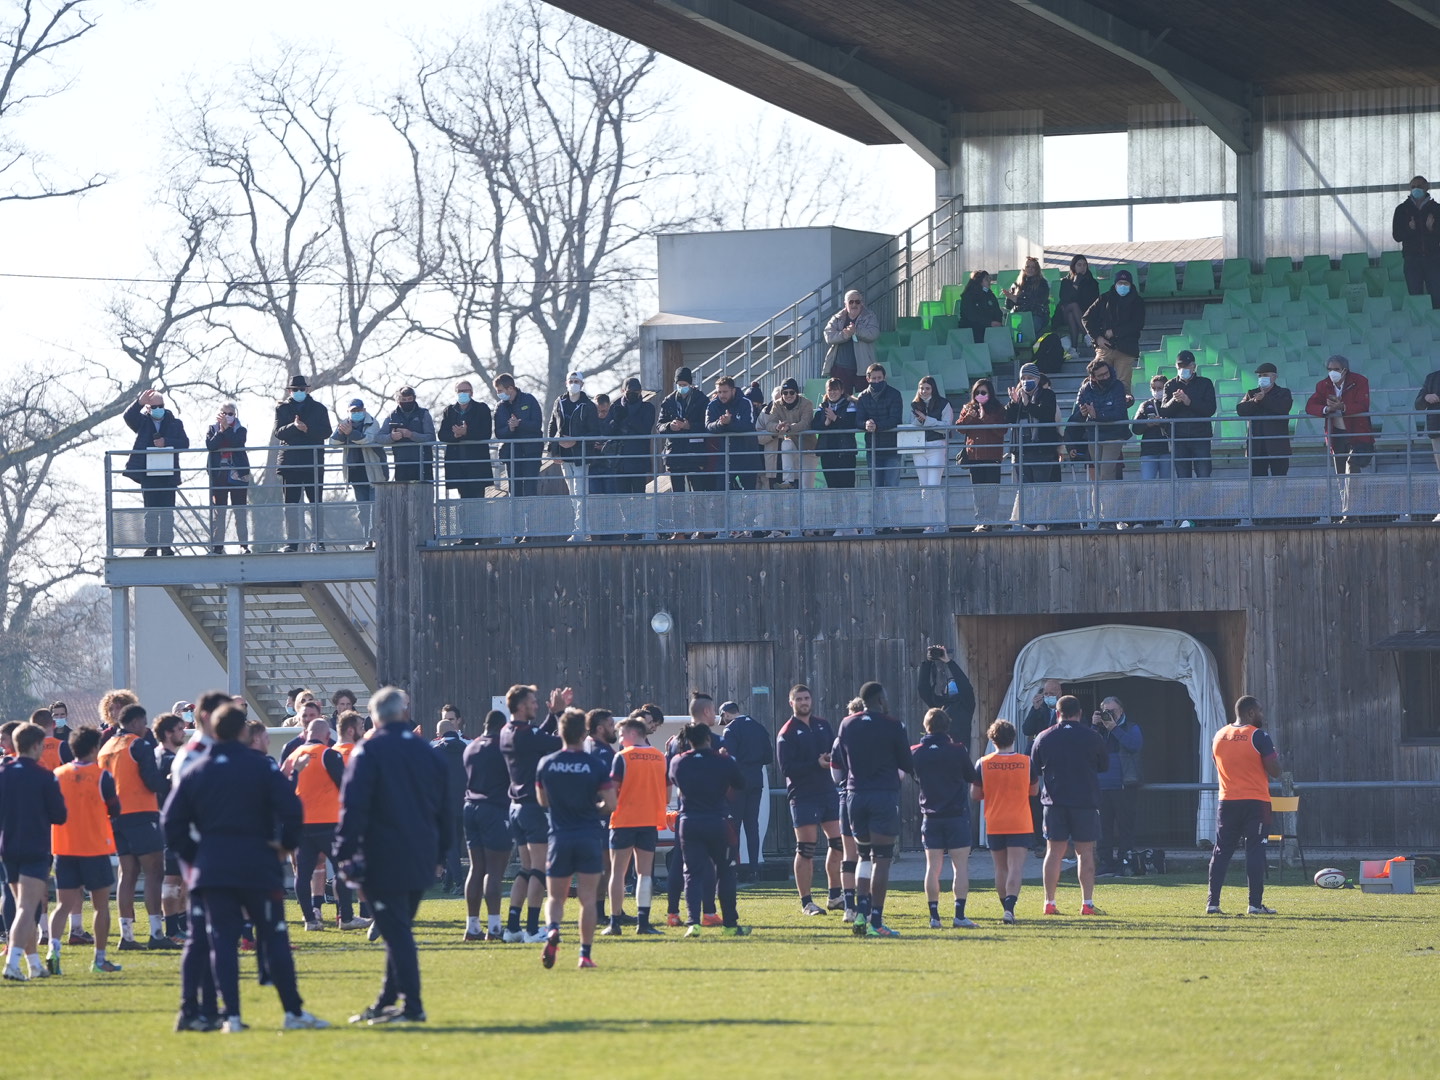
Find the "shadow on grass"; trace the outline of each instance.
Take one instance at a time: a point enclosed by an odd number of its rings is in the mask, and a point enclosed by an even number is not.
[[[638,1034],[652,1031],[682,1028],[690,1032],[698,1029],[795,1026],[810,1028],[823,1021],[780,1019],[771,1017],[706,1019],[699,1023],[692,1019],[559,1019],[522,1023],[500,1024],[461,1024],[439,1025],[425,1024],[384,1029],[403,1034],[472,1034],[533,1036],[587,1034]]]

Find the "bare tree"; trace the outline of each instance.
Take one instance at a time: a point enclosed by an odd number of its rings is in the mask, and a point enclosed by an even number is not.
[[[439,268],[442,248],[432,221],[443,215],[449,188],[442,170],[438,175],[411,132],[410,114],[398,107],[382,118],[394,142],[406,180],[373,197],[349,179],[349,155],[342,139],[339,74],[328,63],[292,49],[270,66],[251,66],[232,83],[195,101],[178,135],[182,155],[208,199],[227,223],[224,239],[211,255],[207,277],[227,283],[227,304],[208,313],[208,325],[238,357],[249,358],[241,370],[254,381],[233,391],[274,389],[296,374],[304,374],[314,388],[339,386],[361,378],[364,364],[391,355],[410,330],[397,316],[405,303]]]
[[[710,200],[707,215],[716,228],[759,229],[838,225],[873,232],[881,206],[873,185],[856,165],[854,156],[837,150],[825,151],[814,136],[799,130],[786,118],[777,127],[759,118],[745,137],[727,142],[725,154],[709,154],[705,170]]]
[[[661,205],[666,194],[691,177],[677,142],[661,123],[663,105],[655,71],[656,54],[587,23],[529,0],[510,8],[438,58],[425,60],[417,77],[418,108],[455,153],[463,166],[464,196],[453,200],[447,224],[447,261],[440,279],[451,298],[447,316],[435,319],[415,309],[411,317],[419,331],[454,346],[480,378],[490,380],[500,369],[522,368],[531,348],[538,357],[542,394],[560,386],[571,369],[589,376],[614,371],[637,349],[636,283],[653,275],[651,242],[657,234],[692,227],[703,218],[689,204]]]
[[[93,31],[98,22],[95,10],[102,5],[92,0],[68,0],[54,5],[25,0],[9,0],[0,27],[0,203],[74,197],[104,185],[106,177],[98,173],[81,180],[55,181],[45,169],[46,155],[22,143],[9,132],[9,124],[28,107],[63,92],[70,83],[54,75],[54,64],[58,55]]]

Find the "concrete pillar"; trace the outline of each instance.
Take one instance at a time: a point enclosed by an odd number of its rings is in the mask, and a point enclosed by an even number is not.
[[[1236,154],[1236,170],[1235,257],[1248,259],[1255,264],[1260,265],[1266,256],[1264,240],[1264,215],[1261,153]]]
[[[227,690],[231,695],[243,695],[246,681],[244,639],[244,587],[236,584],[227,586],[227,634],[226,638],[227,648]]]
[[[111,589],[112,625],[112,684],[116,687],[128,687],[132,679],[131,650],[131,599],[129,588],[120,587]]]

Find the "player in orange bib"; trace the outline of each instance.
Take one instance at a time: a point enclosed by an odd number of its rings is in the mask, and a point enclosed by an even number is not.
[[[611,777],[618,789],[616,810],[611,814],[609,842],[612,854],[610,889],[611,908],[609,926],[601,933],[612,936],[621,934],[625,880],[632,856],[636,867],[637,935],[659,935],[663,932],[650,924],[653,884],[653,869],[659,830],[666,824],[667,786],[665,752],[649,745],[646,739],[648,726],[644,714],[636,712],[623,722],[620,730],[622,745],[611,766]]]
[[[323,930],[323,922],[316,909],[313,887],[317,866],[330,855],[340,814],[340,790],[346,766],[340,754],[328,745],[330,730],[327,720],[314,718],[306,727],[305,742],[286,759],[283,770],[291,776],[304,811],[304,826],[295,861],[295,876],[297,895],[307,931]],[[335,888],[339,929],[363,929],[369,926],[369,920],[355,918],[350,892],[340,875],[335,873]]]
[[[996,890],[1001,899],[1004,923],[1013,925],[1026,854],[1033,837],[1033,819],[1030,800],[1039,790],[1039,779],[1028,756],[1015,752],[1016,730],[1008,720],[996,719],[986,734],[996,748],[995,752],[984,756],[976,764],[979,781],[972,786],[972,799],[983,802],[986,839],[994,862]]]
[[[160,832],[159,793],[166,790],[166,783],[158,767],[155,741],[147,725],[147,711],[139,704],[129,704],[120,709],[117,731],[102,745],[97,762],[113,776],[122,810],[113,825],[120,870],[116,893],[121,925],[120,952],[147,948],[180,950],[181,944],[163,935],[162,890],[164,871],[163,837]],[[134,933],[136,887],[143,872],[144,898],[150,925],[149,946],[140,944]]]
[[[69,740],[74,760],[54,770],[67,810],[66,822],[52,826],[52,842],[58,902],[50,921],[51,943],[50,947],[51,973],[59,974],[61,936],[67,919],[81,912],[85,890],[90,892],[93,913],[94,958],[91,970],[96,973],[118,973],[122,968],[106,958],[111,922],[109,896],[115,880],[110,860],[115,851],[111,819],[119,814],[120,805],[113,777],[96,763],[101,738],[98,730],[90,728],[74,731]]]
[[[1270,779],[1280,777],[1281,765],[1271,737],[1263,730],[1264,714],[1256,698],[1246,695],[1235,703],[1235,721],[1221,728],[1212,741],[1212,751],[1219,779],[1217,835],[1209,866],[1207,914],[1221,914],[1220,893],[1232,855],[1242,839],[1245,845],[1250,915],[1276,914],[1262,902],[1266,864],[1265,843],[1270,817]]]
[[[55,737],[56,723],[50,710],[41,708],[33,712],[30,717],[30,722],[40,727],[46,735],[43,745],[39,764],[52,773],[73,757],[59,738]]]

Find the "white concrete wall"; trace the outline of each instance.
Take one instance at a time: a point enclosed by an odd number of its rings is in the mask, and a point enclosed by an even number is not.
[[[206,690],[227,688],[226,672],[163,588],[135,588],[133,592],[134,689],[152,716],[169,709],[173,702],[182,699],[192,701]]]
[[[889,235],[826,227],[818,228],[755,230],[664,235],[658,239],[659,307],[661,312],[723,321],[748,321],[755,326],[805,295],[840,270],[889,239]]]

